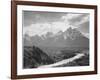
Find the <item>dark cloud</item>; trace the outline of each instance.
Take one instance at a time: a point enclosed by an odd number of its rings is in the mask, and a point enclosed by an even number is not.
[[[39,12],[35,11],[23,11],[23,20],[24,20],[23,24],[24,26],[28,26],[32,24],[33,23],[40,23],[51,22],[55,22],[60,21],[62,16],[68,13],[56,12],[41,12],[37,11]]]
[[[69,19],[69,22],[72,24],[74,24],[81,21],[84,17],[88,16],[90,14],[85,13],[77,17]]]

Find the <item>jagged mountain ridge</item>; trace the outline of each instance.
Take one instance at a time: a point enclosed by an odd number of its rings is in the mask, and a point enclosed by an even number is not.
[[[45,34],[40,36],[36,35],[31,37],[27,37],[31,39],[27,39],[27,41],[25,36],[24,41],[25,46],[30,46],[35,45],[36,46],[51,47],[89,47],[89,39],[83,35],[80,31],[77,30],[77,28],[72,29],[71,27],[69,28],[65,31],[64,32],[60,31],[58,33],[54,34],[52,32],[48,32]]]

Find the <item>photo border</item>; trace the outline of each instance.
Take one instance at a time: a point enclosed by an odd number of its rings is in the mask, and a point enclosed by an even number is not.
[[[97,6],[95,5],[87,5],[75,4],[71,4],[57,3],[41,2],[25,1],[11,1],[11,78],[14,79],[19,79],[32,78],[36,78],[49,77],[53,77],[66,76],[81,75],[97,74]],[[88,9],[93,9],[95,11],[94,14],[94,28],[95,26],[94,31],[94,71],[90,71],[78,72],[72,72],[60,73],[56,73],[40,74],[35,74],[27,75],[29,74],[25,75],[17,75],[17,5],[26,5],[41,6],[54,7],[58,7],[69,8],[73,8]]]

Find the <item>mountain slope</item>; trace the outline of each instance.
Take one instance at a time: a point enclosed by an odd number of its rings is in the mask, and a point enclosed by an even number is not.
[[[33,46],[34,47],[24,47],[24,58],[23,56],[24,61],[23,68],[35,68],[41,65],[53,64],[52,63],[54,62],[47,54],[37,47]]]

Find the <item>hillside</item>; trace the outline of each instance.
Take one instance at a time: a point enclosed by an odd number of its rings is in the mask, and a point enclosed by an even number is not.
[[[23,68],[35,68],[41,65],[45,65],[54,63],[54,61],[45,53],[40,49],[38,47],[32,46],[34,47],[24,47],[24,58],[23,56],[24,61]]]

